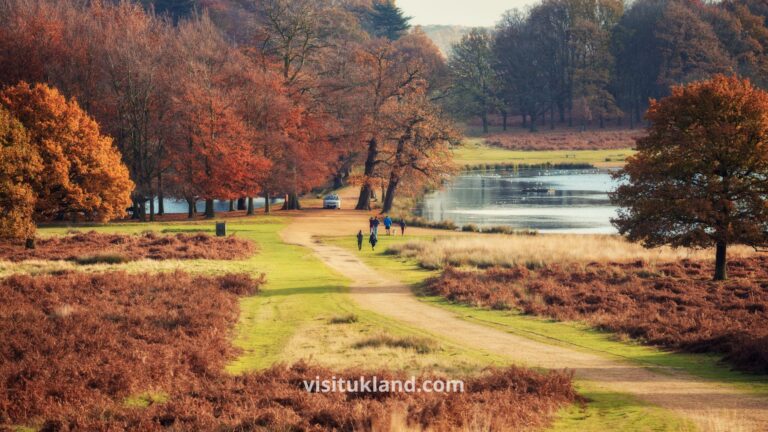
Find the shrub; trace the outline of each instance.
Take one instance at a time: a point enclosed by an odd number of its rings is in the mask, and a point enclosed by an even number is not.
[[[165,260],[170,259],[209,259],[230,260],[247,258],[255,252],[257,246],[251,241],[234,237],[213,237],[205,233],[166,235],[160,235],[151,231],[136,235],[114,234],[103,234],[92,231],[87,233],[75,232],[68,235],[39,239],[34,250],[25,249],[23,244],[7,243],[0,243],[0,260],[7,260],[16,262],[33,259],[48,260],[66,260],[84,264],[109,263],[114,264],[141,259]]]
[[[460,228],[453,222],[449,220],[433,222],[420,217],[413,217],[411,218],[403,218],[405,221],[407,226],[412,227],[419,227],[424,228],[446,230],[450,230],[454,231]]]
[[[273,367],[265,371],[233,377],[223,371],[224,365],[238,353],[230,344],[230,335],[238,317],[238,297],[262,283],[244,276],[196,277],[182,272],[147,275],[119,272],[92,274],[70,272],[54,276],[11,276],[0,280],[0,401],[0,425],[26,425],[42,430],[134,430],[138,431],[213,430],[381,430],[426,429],[436,431],[464,430],[480,425],[489,430],[511,430],[546,426],[559,408],[577,399],[571,383],[572,375],[564,372],[543,373],[516,367],[489,369],[478,376],[465,378],[464,393],[440,393],[364,392],[338,393],[307,392],[303,382],[317,377],[355,379],[361,376],[408,380],[404,372],[360,370],[334,371],[302,363]],[[406,349],[418,349],[426,342],[411,338],[379,339]],[[417,381],[447,377],[428,375],[417,376]]]
[[[513,132],[492,134],[485,139],[487,144],[511,150],[541,151],[546,150],[602,150],[634,148],[636,139],[645,135],[642,130],[615,129],[613,130],[598,130],[580,131],[568,130],[540,131],[535,133],[519,132]]]
[[[686,260],[676,263],[656,264],[653,270],[643,263],[591,263],[586,265],[548,264],[545,268],[538,265],[521,265],[511,268],[496,268],[485,271],[462,271],[449,268],[439,277],[428,282],[426,292],[470,305],[495,309],[519,309],[529,314],[564,320],[582,320],[600,328],[656,345],[691,352],[710,352],[724,355],[726,360],[743,370],[768,373],[768,329],[764,324],[768,319],[768,256],[736,259],[731,265],[731,280],[722,284],[711,281],[712,264]]]
[[[352,346],[357,349],[383,347],[409,349],[413,350],[420,354],[424,354],[432,352],[437,349],[437,345],[432,339],[408,336],[409,337],[394,337],[386,334],[382,334],[367,338],[358,342]]]
[[[129,258],[123,255],[116,253],[101,253],[97,254],[76,257],[72,260],[80,265],[107,264],[119,264],[131,261]]]
[[[335,316],[330,319],[329,322],[331,324],[347,324],[354,323],[358,322],[358,316],[355,314],[347,314],[345,315]]]
[[[119,409],[123,399],[154,389],[181,391],[192,388],[206,376],[217,375],[236,352],[231,346],[228,334],[238,317],[238,299],[232,284],[233,279],[255,291],[263,280],[253,280],[244,275],[221,277],[192,276],[182,272],[155,274],[131,274],[120,272],[91,274],[68,272],[53,276],[10,276],[0,280],[0,374],[0,382],[4,383],[0,396],[0,424],[9,422],[23,424],[38,418],[49,420],[78,419],[90,412]]]

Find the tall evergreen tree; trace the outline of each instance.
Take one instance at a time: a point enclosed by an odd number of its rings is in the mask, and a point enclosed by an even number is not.
[[[377,37],[384,37],[390,40],[396,40],[406,33],[410,26],[409,22],[411,18],[404,15],[402,10],[396,6],[393,0],[382,0],[374,3],[370,14],[371,30],[373,35]]]

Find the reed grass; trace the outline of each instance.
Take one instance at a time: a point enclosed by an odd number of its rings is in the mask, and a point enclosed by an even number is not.
[[[593,262],[604,262],[623,263],[640,261],[649,264],[677,261],[682,259],[703,260],[714,259],[714,252],[710,250],[675,249],[668,247],[648,249],[638,244],[629,242],[618,236],[608,235],[585,235],[543,234],[538,236],[520,235],[503,235],[465,236],[461,237],[453,236],[436,238],[432,241],[410,241],[389,246],[386,253],[415,259],[421,267],[428,269],[438,269],[450,266],[486,268],[498,266],[503,267],[512,267],[523,265],[529,268],[543,267],[551,263],[563,263],[586,264]],[[753,249],[736,246],[729,249],[729,257],[745,257],[753,254]]]

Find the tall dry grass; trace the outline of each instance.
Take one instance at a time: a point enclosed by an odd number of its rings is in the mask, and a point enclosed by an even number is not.
[[[432,241],[413,241],[392,245],[387,249],[387,253],[415,259],[423,268],[436,269],[452,266],[457,267],[467,266],[480,268],[499,267],[514,267],[521,265],[530,268],[536,268],[556,263],[583,264],[598,262],[626,263],[640,261],[650,265],[684,259],[699,260],[714,260],[714,252],[710,250],[675,249],[667,247],[647,249],[638,244],[629,242],[618,236],[604,235],[580,235],[548,234],[536,236],[513,235],[496,236],[486,235],[482,236],[448,237],[438,238]],[[731,258],[752,256],[753,250],[746,247],[733,247],[728,251]]]

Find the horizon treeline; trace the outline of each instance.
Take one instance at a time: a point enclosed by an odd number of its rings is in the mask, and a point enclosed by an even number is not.
[[[760,88],[768,87],[768,5],[758,0],[730,0],[714,3],[691,0],[638,0],[626,3],[619,0],[544,0],[525,10],[512,10],[506,13],[494,29],[475,28],[454,46],[449,62],[454,90],[450,95],[449,104],[453,111],[466,119],[478,117],[487,133],[489,123],[497,117],[505,130],[510,116],[519,116],[521,124],[533,131],[542,126],[551,127],[561,124],[580,127],[613,125],[634,127],[642,122],[649,99],[667,96],[671,86],[704,79],[718,73],[735,74],[748,78]]]
[[[270,197],[285,197],[285,209],[300,209],[299,197],[313,190],[353,183],[362,187],[357,208],[370,209],[372,197],[379,191],[387,211],[397,195],[417,190],[428,183],[439,181],[451,168],[448,142],[458,136],[434,98],[448,86],[445,59],[424,32],[409,29],[408,19],[392,2],[367,0],[150,1],[4,0],[0,2],[0,89],[27,83],[51,86],[83,108],[114,141],[135,185],[131,197],[134,218],[147,219],[163,213],[163,197],[187,200],[192,218],[198,201],[206,202],[206,217],[213,217],[213,199],[230,200],[231,205],[253,214],[253,196],[265,196],[268,213]]]

